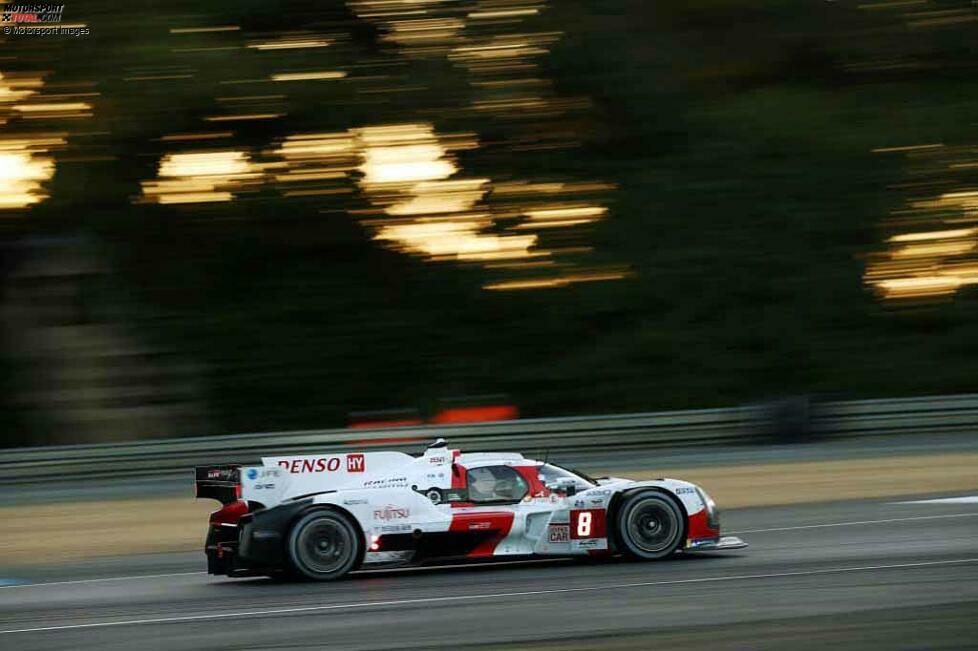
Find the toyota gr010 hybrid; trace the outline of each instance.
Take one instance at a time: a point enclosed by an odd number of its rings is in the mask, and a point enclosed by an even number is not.
[[[715,551],[747,547],[739,538],[721,537],[718,510],[709,496],[697,485],[674,479],[639,481],[610,477],[595,479],[553,464],[531,460],[514,453],[460,453],[439,440],[418,457],[396,451],[266,457],[259,466],[208,466],[196,468],[196,496],[220,500],[224,507],[211,515],[205,549],[209,573],[228,576],[283,575],[330,581],[360,568],[414,565],[454,559],[500,559],[526,557],[623,555],[642,560],[663,560],[677,551]]]

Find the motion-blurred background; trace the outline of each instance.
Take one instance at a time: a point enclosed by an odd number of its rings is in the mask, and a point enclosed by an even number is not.
[[[530,638],[554,648],[651,648],[732,648],[969,648],[976,636],[976,560],[978,262],[978,3],[962,0],[70,0],[62,10],[63,35],[26,34],[36,8],[5,5],[0,54],[0,589],[0,635],[19,648],[186,649],[241,647],[448,648],[522,648]],[[752,548],[703,563],[568,565],[460,575],[436,572],[318,586],[223,582],[204,576],[201,549],[211,502],[193,500],[189,472],[194,463],[253,462],[264,453],[389,448],[417,451],[436,435],[465,450],[517,450],[591,471],[640,478],[674,476],[700,483],[724,508],[724,532],[744,535]],[[307,614],[215,627],[209,612],[278,613],[283,604]],[[324,599],[367,609],[322,614]],[[448,593],[503,597],[445,604]]]
[[[148,2],[95,1],[64,5],[63,24],[90,30],[82,36],[4,36],[0,70],[0,220],[3,320],[0,372],[4,446],[346,426],[364,414],[394,410],[379,420],[426,422],[456,404],[492,404],[531,417],[736,405],[792,395],[856,398],[958,393],[973,389],[978,261],[978,14],[970,0],[854,1],[415,0]]]

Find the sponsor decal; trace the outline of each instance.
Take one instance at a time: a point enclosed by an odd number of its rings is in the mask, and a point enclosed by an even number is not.
[[[361,453],[356,453],[354,454],[347,454],[346,457],[347,472],[365,472],[365,456]]]
[[[362,498],[356,499],[347,499],[343,500],[343,505],[356,505],[367,504],[369,500]]]
[[[578,508],[582,508],[586,505],[585,504],[584,500],[580,499],[578,499],[573,502],[574,507]]]
[[[209,480],[232,481],[236,479],[236,469],[232,468],[213,468],[207,470],[206,477]]]
[[[266,483],[262,484],[260,483],[254,485],[254,490],[270,490],[275,488],[275,483]]]
[[[570,538],[575,539],[606,538],[606,511],[603,509],[579,509],[581,510],[570,510]]]
[[[403,487],[407,486],[407,477],[396,477],[392,478],[365,481],[362,485],[366,488],[378,488],[399,487]]]
[[[315,459],[303,459],[283,460],[279,461],[278,465],[286,469],[292,474],[331,472],[335,472],[339,470],[342,464],[341,457],[324,457]]]
[[[444,456],[434,456],[429,458],[429,462],[432,464],[443,464],[448,462],[448,458]]]
[[[250,480],[254,480],[258,477],[258,473],[257,469],[253,468],[252,468],[248,470],[247,474],[247,478]]]
[[[690,487],[679,487],[674,490],[677,495],[688,494],[695,494],[695,489]]]
[[[487,530],[492,528],[492,523],[487,521],[481,522],[475,522],[469,523],[468,528],[470,530]]]
[[[369,551],[364,562],[372,564],[377,562],[377,564],[411,560],[410,559],[414,551]]]
[[[374,519],[387,521],[397,519],[404,519],[409,517],[411,509],[399,507],[392,505],[387,505],[382,509],[374,510],[373,515]]]
[[[595,539],[587,539],[583,540],[577,540],[575,546],[578,549],[591,549],[604,548],[600,541]]]
[[[589,501],[591,505],[603,505],[605,501],[604,498],[591,498]]]
[[[379,531],[386,533],[406,532],[411,531],[411,526],[406,524],[400,524],[398,525],[383,525],[378,528]]]
[[[687,547],[693,548],[702,546],[707,545],[714,545],[718,543],[718,538],[704,538],[706,539],[687,540]]]
[[[550,524],[548,530],[548,539],[550,543],[562,543],[569,542],[570,538],[570,528],[568,524]]]

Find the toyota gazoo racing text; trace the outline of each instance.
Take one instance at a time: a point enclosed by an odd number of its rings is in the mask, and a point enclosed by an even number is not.
[[[262,466],[208,466],[196,468],[196,497],[218,499],[224,507],[212,514],[205,548],[209,573],[229,576],[286,575],[317,580],[333,580],[359,568],[411,565],[458,559],[499,559],[540,556],[599,556],[622,555],[642,560],[660,560],[677,552],[729,550],[747,546],[736,537],[721,537],[718,512],[711,498],[697,485],[674,479],[638,481],[610,477],[594,479],[556,465],[527,459],[516,453],[460,453],[439,439],[419,457],[399,452],[370,452],[262,458]]]

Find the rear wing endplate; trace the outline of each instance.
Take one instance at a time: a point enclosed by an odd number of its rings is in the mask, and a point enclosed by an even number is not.
[[[240,472],[241,465],[215,465],[211,466],[196,466],[195,471],[195,494],[198,499],[215,499],[223,504],[227,504],[237,501],[241,495]]]

